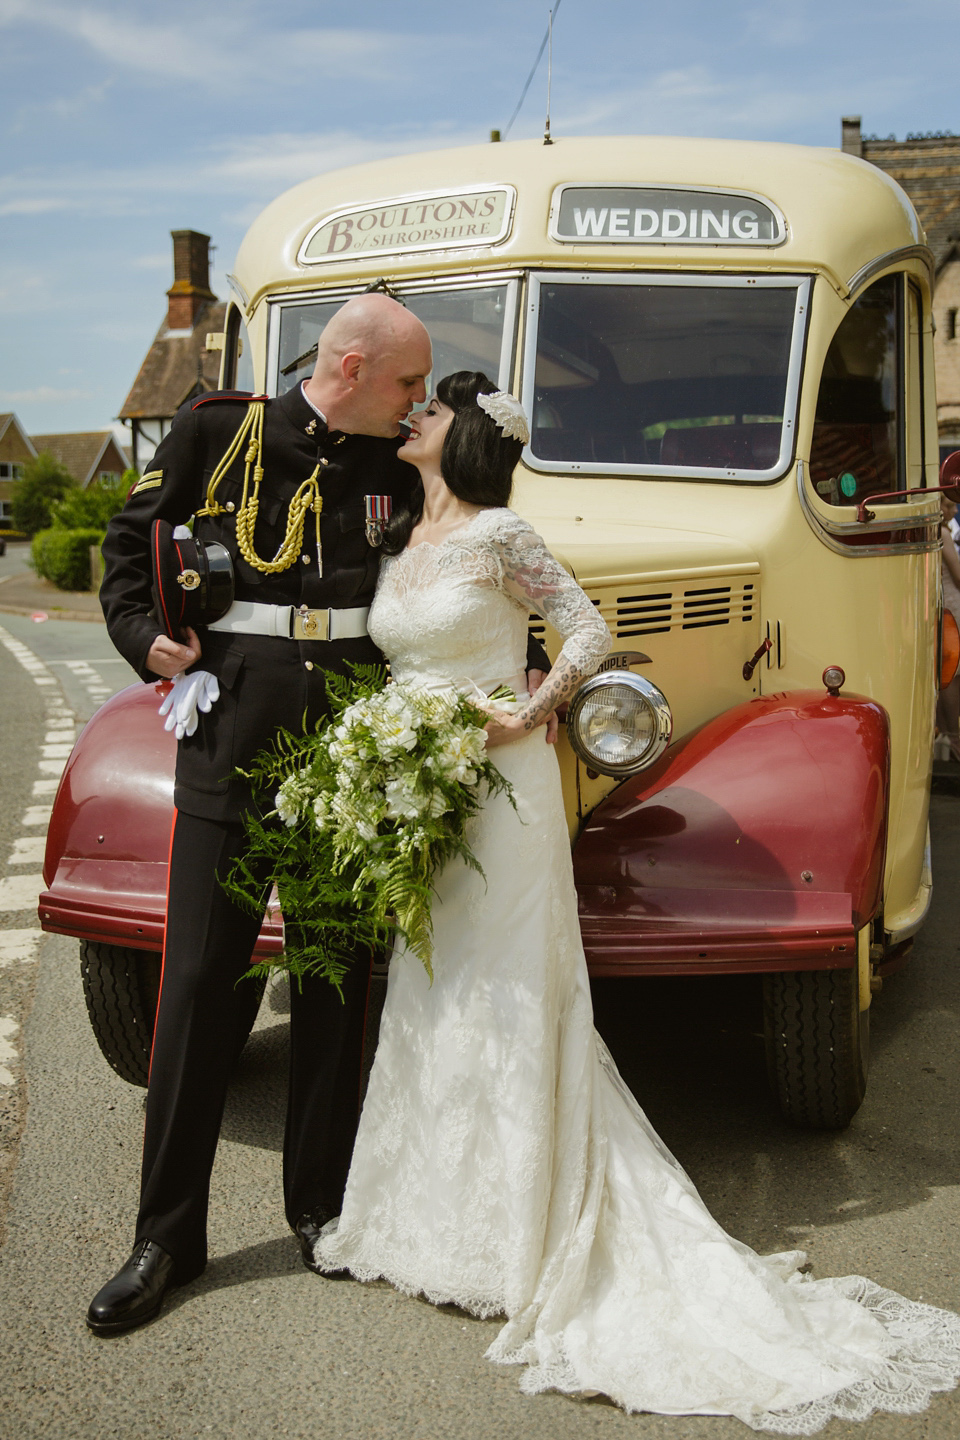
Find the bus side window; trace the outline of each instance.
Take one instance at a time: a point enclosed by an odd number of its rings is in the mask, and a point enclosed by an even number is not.
[[[232,303],[229,307],[226,329],[225,352],[222,382],[222,388],[230,390],[254,391],[254,376],[251,348],[246,328],[239,308]]]
[[[855,302],[836,331],[825,360],[819,390],[810,459],[811,478],[818,494],[829,504],[849,506],[872,494],[903,488],[904,457],[903,350],[903,276],[891,274],[875,282]]]
[[[923,312],[922,296],[918,286],[908,281],[907,290],[906,404],[906,435],[907,477],[904,483],[908,489],[925,489],[928,483],[925,470],[925,394]]]

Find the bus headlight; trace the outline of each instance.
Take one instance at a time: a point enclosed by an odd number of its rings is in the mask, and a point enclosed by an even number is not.
[[[654,763],[669,744],[672,732],[672,716],[668,702],[658,687],[644,677],[625,670],[611,670],[588,679],[578,689],[570,702],[567,718],[567,734],[576,753],[589,768],[604,774],[621,777],[635,773]]]

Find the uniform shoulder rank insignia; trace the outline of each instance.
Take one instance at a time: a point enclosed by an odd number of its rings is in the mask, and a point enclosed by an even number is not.
[[[163,476],[163,470],[154,470],[144,474],[140,480],[135,483],[130,493],[136,495],[158,487],[162,484]]]
[[[366,494],[364,498],[366,523],[365,527],[367,541],[372,546],[377,547],[382,544],[384,530],[392,514],[393,501],[391,495],[378,495]]]

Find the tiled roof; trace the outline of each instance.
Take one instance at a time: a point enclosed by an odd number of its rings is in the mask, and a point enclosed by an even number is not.
[[[16,432],[21,438],[27,451],[35,453],[30,440],[14,412],[0,413],[0,441],[3,437],[12,423]]]
[[[158,332],[119,414],[121,420],[138,419],[172,418],[182,403],[197,391],[217,389],[221,355],[219,351],[208,352],[205,347],[207,333],[223,331],[226,302],[214,301],[204,306],[198,314],[193,330],[188,334],[178,331],[170,332],[165,321]]]
[[[934,253],[938,269],[960,243],[960,136],[939,136],[901,141],[863,138],[862,157],[882,169],[900,184],[912,201],[927,235],[927,241]]]
[[[81,486],[85,486],[102,470],[122,473],[131,463],[126,451],[121,447],[112,431],[35,435],[30,437],[37,452],[49,452],[59,461]]]

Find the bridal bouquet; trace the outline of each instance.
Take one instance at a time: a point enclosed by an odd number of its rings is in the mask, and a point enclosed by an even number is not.
[[[264,975],[280,966],[296,976],[320,972],[339,988],[356,948],[384,946],[399,934],[432,975],[432,878],[455,856],[479,872],[480,868],[465,839],[466,825],[488,794],[503,791],[512,799],[511,787],[486,756],[484,727],[490,715],[454,689],[437,693],[400,682],[384,686],[384,673],[378,667],[354,667],[354,678],[327,677],[331,714],[314,732],[296,737],[285,731],[243,772],[257,790],[275,794],[275,809],[263,818],[247,816],[247,851],[224,884],[231,897],[255,911],[263,907],[263,868],[276,886],[287,933],[283,957],[253,966],[248,973]]]

